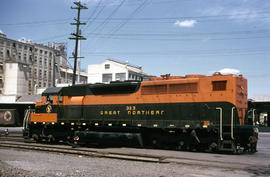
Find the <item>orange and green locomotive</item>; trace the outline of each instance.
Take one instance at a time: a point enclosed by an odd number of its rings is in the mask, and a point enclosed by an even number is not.
[[[220,151],[230,151],[235,152],[243,150],[255,152],[258,138],[258,132],[256,128],[250,125],[245,125],[245,120],[247,109],[247,80],[241,75],[222,75],[217,73],[212,76],[195,75],[177,76],[166,75],[152,78],[148,81],[118,81],[107,84],[93,84],[77,85],[66,87],[59,87],[49,88],[42,93],[42,101],[36,103],[35,111],[30,114],[29,118],[26,122],[25,135],[36,140],[59,141],[57,140],[68,141],[77,144],[108,143],[115,144],[135,144],[140,146],[161,147],[175,147],[181,149],[204,149]]]

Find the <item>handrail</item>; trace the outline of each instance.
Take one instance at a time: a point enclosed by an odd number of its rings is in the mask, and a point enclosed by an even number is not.
[[[220,111],[220,139],[223,140],[222,131],[223,131],[222,128],[222,120],[223,122],[222,117],[222,108],[220,107],[216,107],[216,109]]]
[[[233,130],[234,126],[233,128],[234,122],[234,111],[235,107],[232,107],[231,118],[231,138],[234,139],[234,134]]]
[[[252,112],[253,125],[254,127],[255,125],[255,113],[256,109],[253,109]]]

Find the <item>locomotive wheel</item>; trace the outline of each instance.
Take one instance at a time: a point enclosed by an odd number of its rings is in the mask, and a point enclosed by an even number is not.
[[[218,147],[217,143],[213,142],[209,145],[208,150],[210,151],[208,152],[213,152],[217,151],[217,147]]]
[[[34,141],[39,142],[40,138],[37,134],[32,134],[32,137]]]
[[[48,141],[47,139],[48,143],[52,143],[56,141],[55,140],[54,136],[50,134],[49,136],[48,134]]]
[[[155,138],[153,138],[151,142],[154,149],[155,148],[160,148],[160,145],[157,139]]]
[[[72,139],[69,135],[68,137],[67,135],[66,142],[68,145],[73,145],[74,144],[73,141],[73,137]]]
[[[251,145],[250,149],[251,153],[256,153],[257,151],[257,143],[251,143]]]
[[[180,141],[177,146],[177,149],[180,150],[184,150],[184,141]]]

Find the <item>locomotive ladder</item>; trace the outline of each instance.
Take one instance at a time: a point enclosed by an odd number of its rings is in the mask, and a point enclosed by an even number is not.
[[[29,122],[31,111],[32,113],[31,108],[30,108],[26,110],[23,122],[23,130],[24,134],[28,134],[29,129],[28,125],[29,127]]]
[[[217,107],[216,110],[219,110],[219,140],[220,138],[219,149],[222,151],[231,151],[235,152],[236,151],[236,147],[234,143],[234,113],[235,107],[232,107],[231,112],[231,117],[230,132],[224,132],[223,129],[223,109],[221,107]],[[225,137],[225,140],[223,135],[228,135],[228,134],[230,135],[230,139],[229,139]]]

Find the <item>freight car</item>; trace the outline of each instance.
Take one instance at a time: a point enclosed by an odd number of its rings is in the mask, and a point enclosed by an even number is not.
[[[29,107],[33,110],[35,106],[35,102],[15,102],[13,103],[0,103],[0,126],[22,126],[24,118],[25,112]]]
[[[247,109],[247,80],[241,75],[222,75],[218,72],[211,76],[196,75],[176,76],[164,75],[161,77],[152,78],[148,81],[136,81],[112,82],[109,84],[98,84],[76,85],[68,87],[59,87],[49,88],[42,93],[42,102],[37,102],[35,110],[25,122],[25,130],[24,135],[37,141],[43,140],[52,141],[66,140],[75,144],[112,143],[122,143],[125,145],[132,145],[156,147],[158,148],[175,147],[179,149],[196,150],[225,151],[238,152],[243,150],[246,151],[256,152],[258,133],[257,129],[251,125],[244,125]]]

